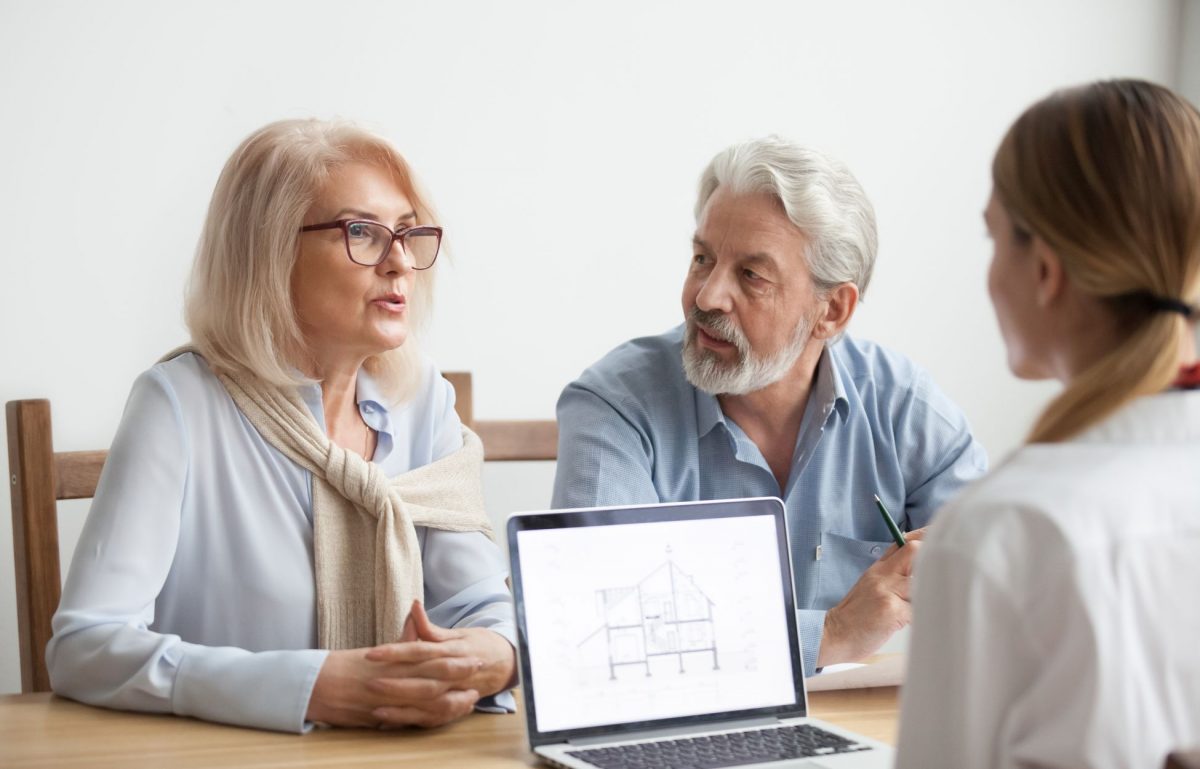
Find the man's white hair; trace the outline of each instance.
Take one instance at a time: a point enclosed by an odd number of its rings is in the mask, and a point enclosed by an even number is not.
[[[853,283],[863,295],[872,275],[877,249],[877,237],[874,210],[859,182],[842,163],[819,152],[775,136],[770,136],[732,145],[715,156],[702,174],[695,214],[698,223],[709,199],[719,186],[727,186],[734,195],[767,193],[778,199],[790,221],[808,237],[810,245],[805,255],[812,278],[819,291],[827,291],[842,283]]]

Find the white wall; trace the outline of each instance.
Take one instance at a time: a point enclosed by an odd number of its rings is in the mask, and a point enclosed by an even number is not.
[[[1194,104],[1200,105],[1200,0],[1180,0],[1180,6],[1178,74],[1178,85],[1180,92]]]
[[[679,320],[678,291],[688,257],[694,182],[707,159],[726,143],[770,132],[789,135],[841,156],[855,170],[879,209],[881,251],[876,280],[851,330],[898,347],[929,368],[969,415],[979,436],[997,459],[1014,446],[1051,388],[1015,382],[1007,372],[983,283],[988,253],[980,216],[988,191],[990,153],[1020,109],[1056,86],[1107,76],[1175,77],[1177,2],[1071,0],[872,2],[512,2],[119,2],[4,0],[0,13],[0,400],[44,396],[53,402],[59,450],[102,447],[111,439],[133,377],[183,338],[181,288],[210,191],[222,162],[240,139],[266,121],[286,116],[345,116],[369,123],[400,145],[431,188],[453,239],[455,264],[443,272],[431,349],[444,368],[474,370],[478,416],[550,418],[560,388],[605,351],[630,336],[659,332]],[[0,502],[0,691],[18,690],[9,500]],[[496,515],[548,503],[550,467],[488,468],[489,495]],[[69,553],[87,504],[69,504],[62,519],[64,552]]]

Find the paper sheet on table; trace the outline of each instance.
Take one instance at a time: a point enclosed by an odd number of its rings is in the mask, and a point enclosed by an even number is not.
[[[827,666],[822,673],[805,679],[806,690],[810,692],[841,689],[895,686],[903,683],[906,655],[901,653],[887,653],[874,656],[865,663],[851,663]]]

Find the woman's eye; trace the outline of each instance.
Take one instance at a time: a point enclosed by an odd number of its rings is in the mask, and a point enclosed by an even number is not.
[[[355,238],[365,238],[370,236],[369,230],[370,230],[369,226],[363,223],[353,223],[348,225],[347,230],[350,237]]]
[[[700,266],[707,264],[709,260],[707,256],[703,254],[694,254],[693,259],[693,264]]]

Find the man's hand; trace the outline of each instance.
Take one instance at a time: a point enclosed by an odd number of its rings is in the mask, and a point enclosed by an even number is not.
[[[821,667],[837,663],[858,661],[874,653],[897,631],[908,625],[911,620],[910,590],[913,564],[926,529],[919,529],[905,535],[907,544],[902,549],[893,545],[863,574],[838,605],[830,609],[826,614],[817,666]]]
[[[515,651],[505,638],[483,628],[446,629],[431,624],[420,603],[415,601],[399,642],[369,648],[330,652],[316,680],[306,716],[310,720],[344,726],[440,726],[470,713],[480,697],[500,691],[510,683],[515,669]]]

